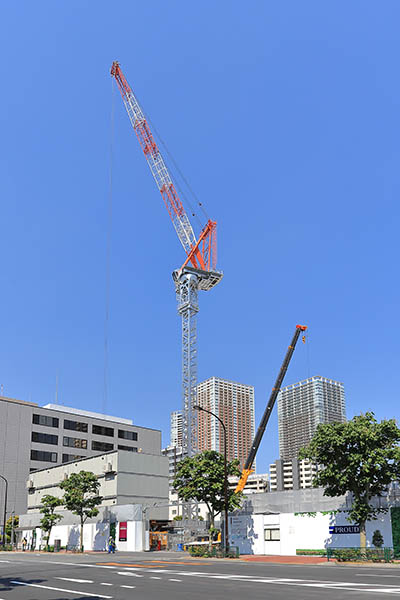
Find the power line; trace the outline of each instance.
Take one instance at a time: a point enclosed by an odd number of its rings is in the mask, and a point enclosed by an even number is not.
[[[103,392],[102,413],[106,415],[108,398],[108,334],[109,324],[110,302],[110,281],[111,259],[111,239],[113,208],[113,155],[114,133],[114,83],[111,79],[111,102],[110,135],[109,166],[109,180],[108,203],[107,222],[106,245],[106,262],[105,266],[106,274],[105,299],[104,341],[104,364],[103,383],[104,385]]]

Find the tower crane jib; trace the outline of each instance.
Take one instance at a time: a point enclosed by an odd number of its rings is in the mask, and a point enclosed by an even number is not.
[[[142,109],[124,76],[118,62],[114,61],[111,70],[111,74],[116,80],[131,123],[163,199],[179,239],[189,259],[195,267],[208,270],[202,252],[182,203],[177,193],[163,158],[155,141]],[[209,221],[203,230],[203,240],[208,236],[215,236],[216,222]],[[212,252],[212,243],[206,246],[205,251]]]

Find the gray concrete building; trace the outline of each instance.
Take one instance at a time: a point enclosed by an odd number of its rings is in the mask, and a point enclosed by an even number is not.
[[[162,504],[163,508],[149,508],[149,518],[155,519],[159,518],[164,519],[168,518],[168,494],[169,490],[168,459],[160,454],[152,454],[134,453],[123,450],[115,450],[94,457],[90,457],[61,465],[46,468],[31,473],[26,483],[27,503],[27,514],[39,512],[43,496],[48,494],[58,497],[63,496],[63,491],[59,488],[59,484],[72,473],[82,471],[89,471],[95,474],[100,484],[99,493],[102,498],[101,507],[133,504],[147,506]]]
[[[123,450],[130,453],[161,455],[161,431],[134,425],[131,420],[58,405],[49,404],[42,407],[35,403],[0,396],[0,472],[8,481],[7,515],[25,513],[27,509],[27,501],[26,484],[29,474],[37,470],[101,454],[115,450]],[[4,483],[0,479],[0,515],[4,513]]]

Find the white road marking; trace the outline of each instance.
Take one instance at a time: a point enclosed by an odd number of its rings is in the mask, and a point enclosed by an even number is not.
[[[151,576],[150,579],[154,579],[159,580],[161,579],[161,577],[155,576]]]
[[[137,586],[122,585],[120,585],[121,588],[132,589],[133,589]]]
[[[40,562],[41,564],[46,563],[71,566],[78,567],[102,568],[107,569],[117,569],[117,567],[115,566],[101,565],[96,565],[85,563],[77,563],[71,562],[42,560],[40,561],[32,561],[31,559],[31,562]]]
[[[170,578],[169,581],[180,582],[183,580],[179,579]]]
[[[150,569],[146,568],[146,573],[153,572],[162,573],[165,575],[175,575],[197,577],[201,577],[213,579],[222,579],[240,582],[285,585],[305,587],[315,587],[329,589],[336,589],[340,590],[364,592],[369,591],[363,587],[369,584],[362,583],[342,582],[315,580],[280,578],[258,578],[248,575],[241,575],[217,574],[202,572],[178,571],[166,569]],[[128,571],[136,570],[134,571],[144,570],[144,568],[138,567],[127,567],[125,572],[121,571],[117,573],[128,575]],[[384,588],[389,587],[384,584],[375,584],[380,587],[372,591],[385,591]],[[394,588],[390,588],[390,593],[398,593]],[[138,574],[129,572],[129,575],[138,577]]]
[[[73,594],[84,596],[88,596],[105,599],[112,599],[112,596],[107,596],[91,593],[66,589],[58,588],[47,586],[36,584],[32,584],[24,582],[16,581],[11,581],[12,584],[38,588],[51,590],[54,591],[58,591]]]
[[[11,561],[5,560],[0,560],[0,563],[8,563]]]
[[[367,574],[361,573],[355,575],[358,575],[356,576],[371,577],[377,577],[378,575],[377,573],[370,574],[366,573]],[[391,578],[399,578],[400,576],[400,575],[388,575],[379,573],[379,578],[380,577]]]
[[[150,572],[181,576],[204,577],[214,579],[228,579],[232,581],[245,582],[250,583],[257,582],[265,584],[290,585],[309,587],[323,587],[329,589],[364,592],[376,592],[396,594],[400,594],[400,587],[394,588],[387,584],[372,584],[361,583],[325,581],[316,579],[306,579],[262,578],[258,578],[248,575],[229,575],[220,573],[190,572],[186,571],[182,572],[166,569],[150,569],[146,568],[146,573]],[[127,575],[139,577],[144,576],[127,571],[145,571],[142,567],[133,568],[122,565],[114,566],[107,565],[56,561],[50,561],[40,560],[41,565],[46,562],[59,565],[68,565],[76,568],[82,567],[112,569],[125,569],[117,573],[121,575]],[[97,596],[86,592],[77,592],[69,590],[61,590],[71,593],[84,595]],[[374,574],[368,573],[359,573],[358,576],[374,576]],[[55,588],[46,588],[46,586],[39,586],[35,584],[25,584],[35,587],[44,587],[47,589],[57,589]],[[396,575],[382,575],[379,569],[379,575],[385,577],[396,577]],[[98,598],[110,598],[97,595]],[[22,582],[14,582],[17,584],[23,584]],[[30,562],[40,562],[32,560]],[[16,561],[6,561],[9,562],[18,562]],[[314,568],[320,568],[318,565]],[[371,585],[376,587],[371,588]]]
[[[400,588],[384,589],[378,589],[374,588],[376,589],[363,589],[362,591],[370,592],[389,593],[395,593],[399,594],[400,592]]]
[[[55,577],[55,579],[58,579],[72,582],[83,583],[89,583],[91,584],[95,582],[92,580],[81,579],[77,579],[61,577]]]
[[[100,585],[107,586],[112,586],[113,584],[105,582],[104,583],[100,583]]]

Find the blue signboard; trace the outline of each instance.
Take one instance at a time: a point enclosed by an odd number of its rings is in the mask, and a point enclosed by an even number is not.
[[[360,533],[360,529],[359,525],[345,525],[343,526],[330,526],[329,529],[329,533],[332,534],[355,534]]]

